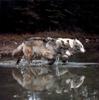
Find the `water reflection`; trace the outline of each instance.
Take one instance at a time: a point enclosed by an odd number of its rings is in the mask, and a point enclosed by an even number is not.
[[[50,66],[43,66],[37,67],[39,66],[35,66],[33,67],[25,67],[24,70],[21,66],[21,69],[14,69],[12,72],[13,77],[21,86],[30,91],[31,91],[31,96],[29,96],[28,100],[40,100],[40,96],[39,98],[36,94],[36,92],[45,92],[48,94],[46,95],[51,94],[58,94],[62,95],[69,94],[69,100],[74,100],[75,97],[75,100],[80,100],[77,98],[81,98],[78,96],[80,95],[78,91],[79,90],[81,89],[82,84],[84,84],[85,77],[84,75],[80,75],[72,74],[68,69],[64,68],[59,68],[59,73],[57,77],[55,70],[52,71],[49,67]],[[52,66],[56,68],[59,66]]]
[[[60,65],[58,66],[59,70],[59,76],[56,75],[55,70],[57,66],[53,65],[52,68],[54,69],[48,68],[52,66],[42,66],[44,65],[37,67],[38,66],[30,67],[18,68],[4,67],[0,67],[0,100],[99,100],[99,66],[98,64],[86,63],[79,63],[79,65],[75,63],[71,63],[67,65]],[[81,67],[84,65],[86,67]],[[78,66],[80,67],[76,67],[76,65]],[[68,68],[66,67],[69,66]],[[13,78],[12,76],[13,73]]]

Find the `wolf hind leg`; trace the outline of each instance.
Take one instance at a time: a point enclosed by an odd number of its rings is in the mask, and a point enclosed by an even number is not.
[[[22,59],[24,59],[24,56],[20,57],[19,57],[16,62],[16,65],[19,65]]]
[[[16,65],[20,65],[19,64],[21,60],[21,58],[18,58],[16,62]]]

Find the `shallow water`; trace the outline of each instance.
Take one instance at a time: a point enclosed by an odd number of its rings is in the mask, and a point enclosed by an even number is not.
[[[98,73],[99,69],[99,65],[97,64],[89,63],[91,64],[87,63],[84,63],[84,64],[85,67],[83,67],[82,68],[83,63],[81,63],[79,63],[79,65],[80,66],[80,64],[82,65],[81,66],[82,67],[75,67],[70,67],[66,68],[72,75],[83,76],[81,75],[85,76],[85,79],[82,85],[78,88],[65,93],[60,93],[60,94],[48,92],[47,91],[45,92],[32,92],[21,87],[21,85],[20,85],[16,82],[12,76],[12,70],[16,69],[14,68],[7,68],[1,67],[0,70],[0,100],[99,100],[99,71]],[[76,63],[71,63],[71,65],[74,64],[76,65]],[[78,66],[78,64],[77,62],[77,66]],[[66,67],[66,65],[63,66]]]

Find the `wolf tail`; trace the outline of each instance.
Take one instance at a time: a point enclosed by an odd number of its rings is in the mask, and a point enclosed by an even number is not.
[[[12,55],[13,56],[17,55],[18,53],[22,52],[24,44],[23,42],[22,44],[20,44],[17,48],[13,50]]]
[[[12,75],[13,77],[18,83],[24,87],[23,84],[24,86],[21,73],[17,70],[12,70]]]

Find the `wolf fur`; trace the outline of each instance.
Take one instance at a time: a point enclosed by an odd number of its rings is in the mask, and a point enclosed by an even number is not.
[[[31,62],[33,58],[38,57],[42,57],[48,60],[49,62],[49,64],[53,62],[54,62],[54,57],[55,55],[54,50],[51,50],[47,48],[46,47],[45,43],[46,44],[44,41],[40,40],[36,39],[38,40],[26,41],[21,44],[14,50],[13,49],[12,55],[14,56],[20,53],[21,51],[23,54],[24,58],[28,60],[29,64]],[[17,65],[21,59],[21,58],[20,56],[17,62]]]
[[[14,56],[18,54],[21,54],[21,57],[18,58],[17,63],[17,65],[20,61],[22,57],[23,56],[29,63],[31,62],[33,58],[43,58],[48,60],[49,64],[53,64],[58,56],[63,62],[66,62],[69,58],[69,57],[77,52],[81,52],[84,53],[85,51],[83,44],[78,40],[77,39],[63,38],[53,38],[49,37],[44,39],[45,38],[41,38],[39,37],[37,38],[31,38],[27,41],[26,41],[21,44],[14,50],[13,49],[12,55]]]

